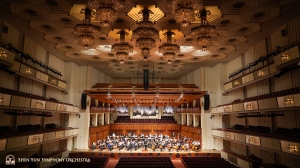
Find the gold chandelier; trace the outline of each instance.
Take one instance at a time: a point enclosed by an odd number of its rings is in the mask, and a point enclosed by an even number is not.
[[[139,27],[132,32],[132,38],[136,40],[136,47],[140,48],[144,57],[144,59],[147,58],[150,52],[150,50],[156,46],[155,43],[157,38],[158,40],[159,36],[159,32],[153,27],[154,23],[150,21],[149,20],[149,16],[150,12],[152,14],[154,13],[150,10],[146,9],[143,10],[138,13],[143,15],[143,20],[137,24],[139,24]]]
[[[79,35],[79,44],[82,44],[86,50],[95,43],[95,38],[99,37],[101,33],[100,30],[102,29],[98,26],[94,25],[90,23],[91,14],[91,10],[88,8],[85,9],[80,12],[85,14],[85,18],[83,21],[83,23],[77,24],[75,25],[74,30],[74,34]]]
[[[116,52],[116,55],[120,61],[120,64],[124,64],[124,62],[126,58],[129,54],[131,52],[133,52],[133,48],[129,43],[125,42],[125,35],[128,35],[128,33],[127,33],[123,30],[121,31],[120,31],[116,34],[120,34],[120,43],[115,43],[117,44],[112,45],[112,52]]]
[[[117,18],[117,14],[119,10],[123,8],[124,5],[123,4],[120,0],[89,0],[88,3],[88,7],[95,12],[95,19],[101,22],[99,23],[104,26],[108,26],[114,22],[115,22]]]
[[[168,65],[172,64],[172,60],[175,59],[176,55],[174,52],[167,52],[163,53],[163,58],[167,60],[167,64],[170,64]]]
[[[169,5],[171,9],[173,14],[175,15],[175,19],[177,23],[179,23],[184,27],[192,23],[195,19],[195,10],[199,10],[202,8],[202,4],[200,0],[170,0]]]
[[[171,43],[172,41],[172,35],[174,35],[176,34],[170,31],[166,32],[165,35],[167,35],[167,43],[162,44],[164,45],[159,46],[159,47],[158,51],[163,54],[163,56],[167,61],[168,64],[172,64],[172,60],[175,59],[176,55],[176,53],[179,53],[180,52],[180,48],[177,44],[173,44]]]
[[[206,51],[208,46],[212,45],[212,41],[211,38],[216,35],[216,27],[214,26],[209,25],[209,23],[207,20],[207,12],[205,8],[204,8],[195,15],[201,19],[200,24],[200,26],[194,27],[191,29],[192,33],[192,34],[196,40],[197,43],[199,47],[202,47],[202,51]]]

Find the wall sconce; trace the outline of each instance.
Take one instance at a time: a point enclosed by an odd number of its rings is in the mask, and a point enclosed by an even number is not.
[[[7,51],[3,50],[1,50],[0,53],[0,57],[5,58],[7,58],[8,54]]]
[[[287,105],[294,104],[294,102],[292,98],[286,98],[285,101],[286,106]]]
[[[226,138],[230,138],[230,134],[226,134]]]
[[[246,109],[250,110],[253,109],[253,103],[247,103],[246,105]]]
[[[293,153],[294,152],[298,152],[298,146],[296,145],[292,145],[288,144],[288,147],[289,151]]]
[[[224,109],[225,113],[227,111],[231,111],[231,108],[228,106],[227,105]]]
[[[256,143],[255,138],[253,137],[249,137],[248,140],[249,143],[254,144]]]
[[[39,135],[33,137],[33,142],[34,142],[38,141],[38,143],[40,139]]]
[[[28,75],[32,74],[31,69],[30,68],[26,68],[25,70],[25,74],[30,74]]]
[[[50,83],[55,85],[56,84],[56,80],[54,79],[52,79]]]
[[[240,84],[239,81],[235,81],[234,84],[236,86]]]
[[[59,110],[61,111],[65,111],[66,109],[65,105],[60,105]]]
[[[289,60],[289,55],[285,53],[284,52],[281,56],[281,60],[284,61]]]
[[[43,105],[43,103],[38,101],[36,103],[36,107],[42,107]]]
[[[264,75],[264,71],[260,70],[257,72],[257,76],[263,76]]]
[[[4,99],[1,95],[0,97],[0,103],[2,104],[4,101]]]
[[[62,132],[58,132],[58,137],[63,137],[63,133]]]

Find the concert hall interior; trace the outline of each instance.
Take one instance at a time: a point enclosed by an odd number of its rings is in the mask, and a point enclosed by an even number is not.
[[[172,168],[191,167],[296,168],[300,166],[300,0],[295,0],[0,0],[0,167],[5,166],[44,168],[53,167],[114,167],[118,168],[131,167],[168,167]]]

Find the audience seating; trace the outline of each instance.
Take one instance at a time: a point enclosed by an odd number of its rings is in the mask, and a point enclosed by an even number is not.
[[[24,132],[35,131],[42,130],[42,126],[40,124],[30,125],[32,124],[29,124],[25,125],[20,125],[17,127],[17,131],[20,132]]]
[[[278,127],[276,131],[275,130],[275,134],[277,134],[283,136],[288,136],[300,138],[300,129],[296,128],[290,129],[286,128]]]
[[[52,152],[41,156],[41,158],[49,158],[54,156],[60,153],[62,153],[68,150],[66,149],[62,148],[56,151],[54,151]]]
[[[9,126],[1,126],[0,129],[0,134],[11,133],[13,132],[13,129]]]
[[[55,129],[59,127],[55,124],[53,123],[52,123],[48,124],[45,124],[45,129]]]
[[[281,164],[263,164],[259,167],[262,168],[290,168],[288,166]]]
[[[182,157],[181,162],[188,168],[239,168],[233,164],[230,163],[224,159],[219,157]]]
[[[45,100],[47,101],[48,99],[42,96],[40,96],[29,93],[19,91],[6,88],[0,87],[0,93],[2,93],[11,95],[15,95],[25,97],[36,99]]]
[[[121,157],[117,164],[115,168],[175,168],[170,158],[168,157]]]
[[[263,99],[271,98],[275,97],[279,97],[287,95],[291,95],[295,94],[300,93],[300,87],[294,87],[296,88],[292,88],[279,91],[266,94],[250,97],[243,99],[245,100],[237,99],[232,102],[232,103],[220,105],[217,107],[231,104],[241,103],[245,102],[258,100]]]
[[[248,155],[250,156],[244,156],[246,155],[239,154],[228,149],[223,149],[222,151],[229,154],[241,159],[246,161],[250,163],[252,163],[252,167],[255,168],[259,168],[259,167],[262,163],[262,159],[252,154]]]
[[[168,123],[173,124],[177,123],[173,116],[161,116],[161,119],[130,119],[130,116],[118,116],[116,120],[115,119],[115,123]]]
[[[267,134],[271,133],[271,131],[270,127],[260,126],[255,126],[249,125],[247,128],[243,125],[235,124],[232,128],[232,129],[237,130],[245,131],[254,132],[263,133],[267,133]]]
[[[108,161],[108,157],[89,157],[90,161],[91,162],[60,162],[54,165],[50,166],[50,168],[69,168],[67,167],[76,168],[103,168],[106,164]]]
[[[0,93],[11,95],[22,96],[20,97],[25,97],[33,99],[37,99],[45,101],[57,102],[58,103],[59,101],[53,98],[51,98],[47,99],[47,98],[42,96],[36,95],[29,93],[24,92],[11,89],[0,87]],[[73,104],[63,103],[64,104],[72,105]],[[61,101],[60,103],[62,103]]]

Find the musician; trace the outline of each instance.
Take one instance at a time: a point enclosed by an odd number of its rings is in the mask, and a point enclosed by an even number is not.
[[[172,133],[172,138],[175,138],[175,132]]]
[[[112,151],[112,147],[113,148],[111,143],[107,143],[109,144],[107,146],[110,151]]]
[[[115,133],[112,134],[113,139],[117,138],[116,137]]]
[[[134,146],[134,143],[132,139],[131,140],[129,145],[129,149],[131,152]]]
[[[120,150],[124,148],[124,142],[123,141],[119,141],[118,144],[119,151]]]
[[[96,148],[96,143],[94,142],[92,142],[92,147],[91,145],[92,150],[95,150]]]
[[[101,151],[104,150],[106,145],[105,146],[105,141],[102,141],[100,144],[100,149]]]
[[[148,139],[145,138],[144,143],[145,150],[147,150],[148,143]]]
[[[139,146],[137,141],[134,142],[134,146],[135,152],[138,148],[138,146]]]

